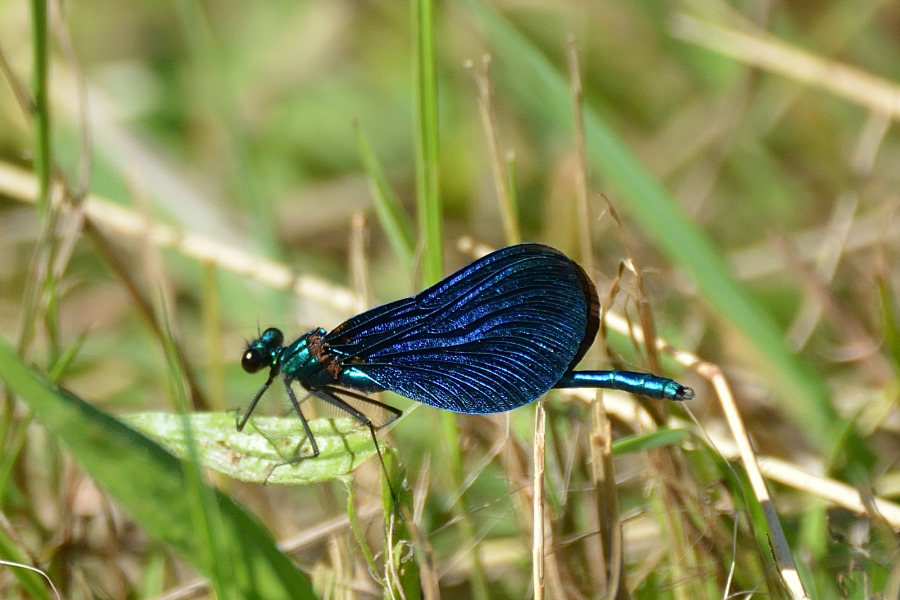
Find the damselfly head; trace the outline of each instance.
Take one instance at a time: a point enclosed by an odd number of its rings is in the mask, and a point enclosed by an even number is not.
[[[273,328],[269,328],[263,332],[260,338],[249,344],[242,357],[242,368],[248,373],[254,373],[268,366],[272,366],[276,360],[277,354],[282,348],[284,338],[283,334],[279,329]]]

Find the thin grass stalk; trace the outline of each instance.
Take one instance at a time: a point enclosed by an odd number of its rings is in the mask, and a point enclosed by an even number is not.
[[[413,0],[416,30],[416,107],[417,127],[415,139],[416,147],[416,172],[419,237],[422,260],[422,287],[433,284],[443,276],[442,258],[442,211],[439,187],[438,150],[439,146],[438,125],[437,88],[434,37],[434,6],[432,0]]]
[[[599,540],[586,539],[585,546],[597,545],[593,554],[599,558],[596,570],[588,573],[590,584],[593,588],[605,590],[606,597],[620,600],[627,599],[629,595],[624,584],[625,578],[623,548],[623,534],[619,515],[618,494],[611,446],[612,436],[609,420],[604,407],[602,391],[596,391],[590,404],[591,410],[590,450],[591,458],[590,482],[594,492],[595,524],[598,528]],[[580,225],[578,233],[582,267],[591,275],[594,271],[594,260],[592,246],[592,224],[589,197],[589,166],[584,126],[584,98],[577,49],[573,38],[569,38],[567,45],[573,124],[574,143],[578,160],[575,201]],[[592,360],[597,360],[595,347],[591,353]]]
[[[545,468],[546,426],[546,414],[543,404],[543,399],[539,399],[536,406],[533,448],[533,461],[534,465],[533,480],[533,518],[532,531],[533,535],[532,546],[532,585],[535,600],[543,600],[544,596],[545,514],[544,478]]]
[[[432,285],[443,276],[442,256],[442,213],[439,189],[437,81],[435,63],[434,28],[434,6],[432,0],[413,0],[415,12],[416,37],[416,100],[417,112],[416,161],[419,239],[422,255],[422,286]],[[472,544],[472,568],[471,583],[473,597],[479,600],[486,600],[490,598],[476,540],[476,531],[471,519],[465,518],[468,512],[466,497],[463,493],[454,507],[454,512],[461,517],[460,524],[463,538]],[[451,466],[452,481],[459,487],[463,484],[462,464],[457,415],[442,410],[441,418]]]
[[[171,327],[172,319],[173,296],[160,264],[158,255],[149,243],[143,246],[143,263],[152,280],[157,282],[153,311],[156,322],[160,324],[161,341],[165,356],[169,378],[168,387],[178,413],[182,415],[183,429],[186,440],[189,459],[182,463],[187,488],[185,496],[192,524],[198,540],[197,548],[201,553],[201,561],[211,566],[211,582],[219,598],[226,600],[238,600],[233,579],[234,568],[224,568],[231,560],[223,561],[219,555],[224,548],[216,532],[221,531],[218,513],[210,488],[204,484],[196,442],[187,414],[191,409],[185,388],[186,377],[181,359],[182,355],[177,349],[182,347],[176,340]]]
[[[487,142],[496,196],[499,203],[504,232],[504,240],[507,245],[519,244],[522,240],[515,197],[512,191],[514,172],[510,170],[501,152],[497,119],[494,109],[490,76],[490,56],[485,56],[482,61],[482,66],[479,71],[470,61],[467,65],[475,80],[479,95],[479,106],[484,136]]]
[[[579,221],[579,238],[580,254],[579,261],[588,274],[592,274],[594,270],[594,263],[592,247],[592,226],[589,201],[589,167],[584,126],[584,102],[579,63],[574,39],[570,37],[567,44],[570,82],[570,91],[572,107],[574,144],[579,166],[575,170],[576,181],[575,186],[577,196],[575,200]]]
[[[49,213],[52,166],[51,160],[52,152],[51,117],[49,105],[49,72],[50,68],[48,18],[49,0],[31,0],[33,66],[32,81],[33,92],[34,148],[34,170],[38,177],[39,189],[37,204],[39,214],[45,219]]]
[[[206,338],[206,366],[209,391],[207,395],[209,407],[215,410],[222,410],[225,405],[225,376],[224,363],[222,354],[223,342],[221,322],[222,318],[217,274],[215,267],[207,262],[201,264],[202,272],[202,297],[201,310]]]

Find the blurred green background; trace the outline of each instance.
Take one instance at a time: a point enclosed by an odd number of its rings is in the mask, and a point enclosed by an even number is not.
[[[585,234],[601,299],[630,257],[639,271],[661,336],[677,347],[725,369],[758,449],[891,499],[897,497],[900,12],[896,3],[439,2],[433,9],[441,240],[444,274],[472,260],[459,238],[498,248],[507,243],[476,81],[489,54],[499,153],[513,152],[513,186],[522,238],[554,245],[583,262]],[[269,325],[298,336],[312,327],[332,328],[364,306],[329,291],[344,287],[380,304],[420,290],[428,251],[417,221],[416,21],[414,6],[403,2],[69,3],[50,7],[48,111],[56,176],[68,189],[67,203],[89,192],[128,209],[140,218],[201,234],[235,250],[282,263],[299,275],[337,287],[299,296],[245,276],[224,253],[216,267],[177,244],[161,250],[145,231],[135,233],[101,220],[90,236],[68,214],[54,225],[16,174],[34,172],[38,120],[15,92],[34,90],[34,4],[0,2],[0,333],[20,355],[104,412],[176,411],[172,361],[129,287],[128,276],[171,335],[195,385],[194,407],[226,410],[245,405],[262,381],[241,372],[238,359],[247,339]],[[532,592],[527,464],[517,466],[494,456],[506,419],[460,418],[456,431],[429,407],[414,411],[389,434],[423,502],[421,523],[437,574],[431,576],[446,597],[521,597]],[[9,393],[3,401],[3,530],[37,557],[71,597],[152,597],[189,579],[177,553],[155,545],[118,510],[88,494],[75,462],[41,433]],[[675,447],[682,475],[691,482],[691,502],[631,455],[618,461],[622,517],[655,525],[646,531],[625,527],[627,587],[639,598],[724,594],[729,563],[737,560],[736,588],[781,594],[764,540],[740,517],[753,511],[714,452]],[[892,528],[839,509],[828,510],[814,495],[774,485],[777,506],[806,582],[815,597],[859,597],[900,587]],[[552,448],[548,466],[556,589],[569,597],[600,597],[593,565],[598,499],[587,494],[590,409],[559,397],[549,404]],[[280,541],[346,512],[342,483],[289,488],[216,481],[256,514]],[[320,539],[295,558],[323,596],[369,597],[383,594],[350,534]],[[358,136],[366,139],[400,205],[413,245],[405,247],[378,214]],[[590,220],[578,216],[580,161],[566,48],[577,50],[584,94]],[[663,364],[699,392],[691,407],[704,429],[722,429],[714,393],[699,375]],[[529,458],[533,407],[513,414],[509,444]],[[379,504],[378,465],[368,464],[357,476],[358,502]],[[628,341],[611,336],[612,358],[630,369],[649,367]],[[626,273],[614,305],[638,322],[636,281]],[[670,536],[662,517],[675,511],[705,534]],[[12,574],[0,568],[2,597],[23,597]],[[49,285],[39,265],[59,265]],[[815,70],[834,61],[857,71]],[[103,529],[111,513],[124,531]],[[116,576],[103,575],[103,565],[117,561]],[[613,418],[616,434],[635,433]]]

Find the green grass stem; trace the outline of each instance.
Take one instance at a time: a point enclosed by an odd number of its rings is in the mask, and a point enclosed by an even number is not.
[[[438,154],[439,149],[438,122],[437,81],[435,61],[434,6],[432,0],[413,0],[416,34],[415,56],[416,60],[415,67],[416,133],[415,137],[416,155],[417,205],[419,236],[422,261],[421,278],[423,285],[431,285],[443,277],[442,242],[442,206],[440,194]]]

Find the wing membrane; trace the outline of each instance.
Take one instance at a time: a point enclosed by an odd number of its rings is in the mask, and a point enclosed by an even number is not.
[[[596,335],[598,314],[597,295],[592,283],[578,265],[554,249],[535,243],[501,249],[475,262],[415,296],[385,305],[355,316],[326,335],[325,341],[333,355],[386,388],[418,401],[455,412],[484,413],[507,411],[532,401],[552,387],[579,360]]]

